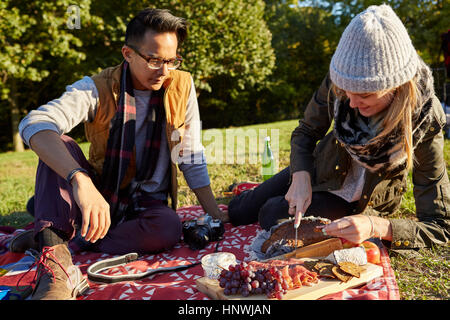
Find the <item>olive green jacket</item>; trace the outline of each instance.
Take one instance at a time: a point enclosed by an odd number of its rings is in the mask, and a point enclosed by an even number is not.
[[[420,144],[415,148],[414,153],[415,160],[412,172],[413,190],[415,202],[417,219],[397,219],[392,217],[401,204],[402,196],[407,190],[407,180],[408,172],[405,165],[394,172],[386,173],[372,173],[367,170],[366,178],[361,197],[354,210],[354,214],[360,214],[375,215],[389,219],[392,225],[393,238],[391,244],[391,249],[405,249],[429,247],[433,244],[445,245],[450,240],[450,185],[443,153],[444,141],[442,130],[446,122],[445,115],[438,99],[434,97],[432,103],[433,118],[431,127]],[[331,82],[327,76],[306,107],[304,118],[299,121],[299,126],[292,132],[291,143],[290,168],[291,174],[298,171],[307,171],[311,174],[312,191],[328,191],[340,189],[351,164],[350,156],[333,135],[333,131],[328,132],[332,123],[333,117],[334,96],[329,89]]]

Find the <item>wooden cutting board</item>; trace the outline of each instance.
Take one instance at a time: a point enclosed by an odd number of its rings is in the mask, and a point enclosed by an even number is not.
[[[315,300],[329,294],[336,293],[345,290],[345,289],[357,287],[383,275],[383,267],[369,263],[365,265],[366,269],[359,278],[354,277],[346,283],[333,279],[320,278],[319,282],[310,286],[304,286],[301,288],[289,290],[282,300]],[[247,297],[244,297],[240,295],[234,295],[228,296],[224,295],[223,290],[219,285],[218,281],[203,277],[196,280],[197,289],[205,294],[212,299],[219,300],[267,300],[268,298],[264,295],[251,295]],[[314,260],[312,259],[303,259],[306,260]]]

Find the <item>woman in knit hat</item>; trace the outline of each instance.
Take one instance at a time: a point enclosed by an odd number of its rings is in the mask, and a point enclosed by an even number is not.
[[[444,142],[442,129],[445,124],[445,116],[439,101],[434,94],[432,72],[417,54],[402,22],[388,5],[370,7],[352,19],[343,34],[331,61],[329,73],[307,106],[303,117],[292,134],[290,166],[254,189],[243,193],[232,200],[228,209],[231,222],[235,225],[259,222],[262,227],[267,230],[281,219],[295,216],[296,222],[303,216],[319,216],[328,218],[334,221],[322,229],[325,234],[344,238],[356,244],[373,237],[382,238],[393,249],[414,249],[439,244],[444,245],[450,238],[450,186],[443,153]],[[402,196],[407,190],[407,176],[412,169],[417,220],[393,218],[393,214],[400,206]]]

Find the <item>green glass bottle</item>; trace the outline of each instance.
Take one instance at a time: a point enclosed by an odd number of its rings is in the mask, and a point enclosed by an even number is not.
[[[264,151],[262,155],[262,175],[263,181],[265,181],[272,177],[275,173],[275,163],[273,154],[270,145],[270,138],[268,135],[265,139],[265,142]]]

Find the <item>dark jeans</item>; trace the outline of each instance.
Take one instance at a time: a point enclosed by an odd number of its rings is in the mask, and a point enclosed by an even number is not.
[[[131,252],[136,252],[142,254],[159,252],[171,248],[180,240],[182,232],[182,225],[177,213],[162,201],[154,200],[147,200],[145,210],[134,215],[132,219],[127,220],[110,229],[104,238],[89,246],[90,250],[113,254],[123,254]],[[81,213],[73,197],[71,184],[57,174],[43,162],[39,160],[37,171],[34,201],[28,203],[27,209],[34,211],[35,223],[35,236],[45,228],[52,228],[65,236],[65,241],[74,240],[69,245],[75,243],[79,246],[83,242],[76,230],[81,227]],[[70,153],[81,166],[91,172],[93,171],[82,151],[74,140],[67,136],[61,136],[62,139]],[[73,248],[78,246],[71,246]]]
[[[245,225],[258,222],[263,229],[268,230],[280,220],[292,217],[288,213],[289,206],[285,196],[289,188],[290,173],[288,167],[275,175],[252,190],[245,191],[231,200],[228,206],[228,210],[230,221],[234,226]],[[334,220],[351,214],[353,209],[353,204],[349,203],[343,199],[329,192],[313,192],[311,204],[306,211],[305,216],[317,216]]]

